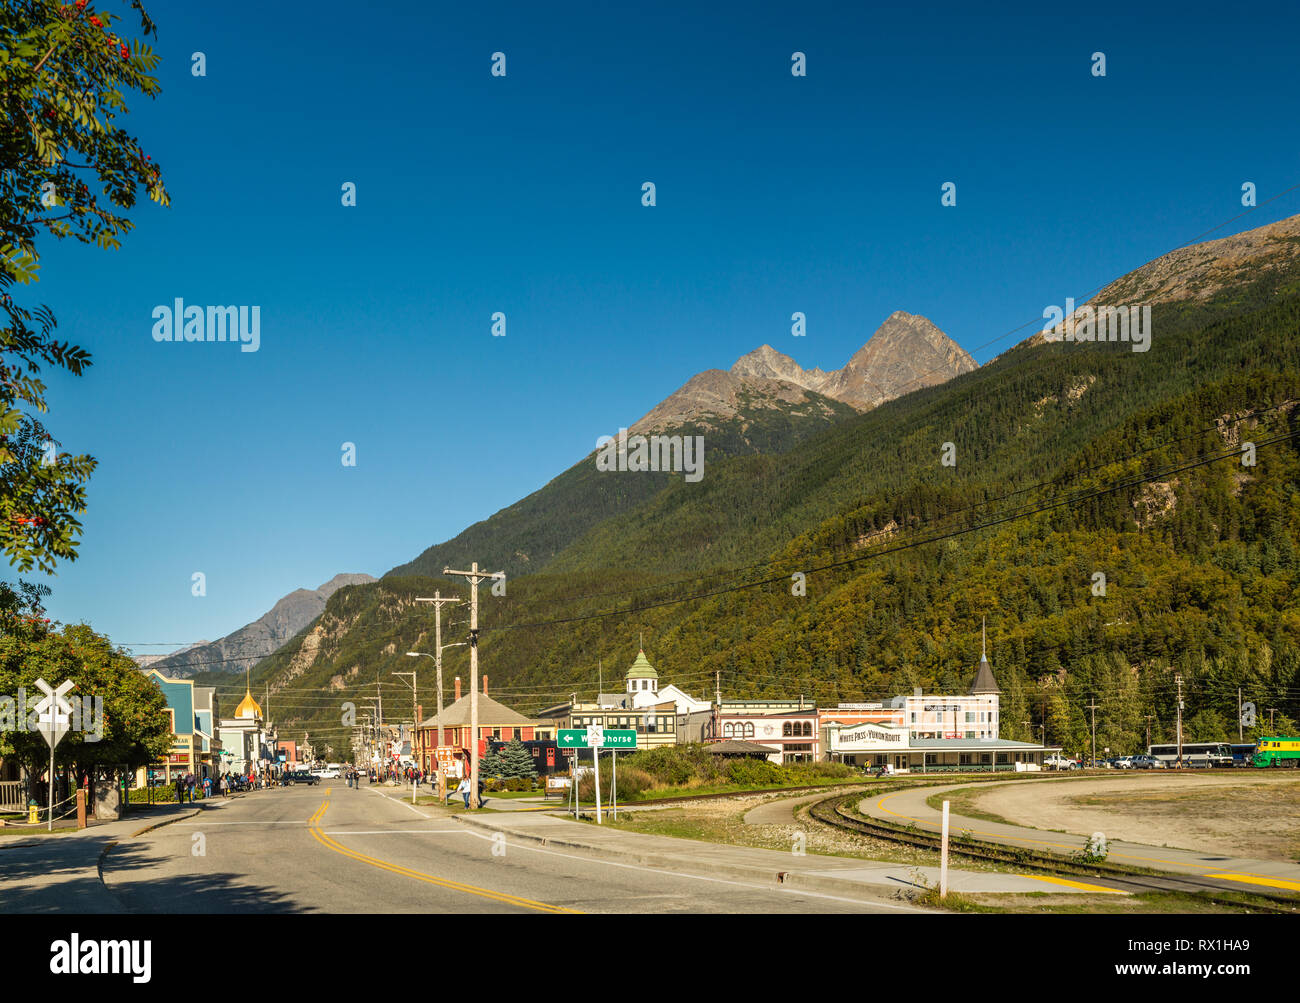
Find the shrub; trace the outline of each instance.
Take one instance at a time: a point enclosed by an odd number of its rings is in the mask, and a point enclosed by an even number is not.
[[[620,761],[617,771],[617,792],[620,802],[626,799],[633,799],[656,786],[653,777],[644,770]],[[600,786],[602,802],[609,798],[613,787],[613,776],[609,761],[602,761],[600,769]],[[587,801],[594,801],[595,793],[594,773],[588,771],[579,779],[578,792],[580,798]]]
[[[737,759],[729,762],[726,767],[728,780],[733,783],[745,786],[779,785],[787,779],[782,768],[766,760],[750,759]]]
[[[681,746],[662,746],[630,754],[621,761],[648,774],[656,786],[673,787],[706,785],[717,781],[725,776],[725,764],[707,752],[703,744],[695,743]]]

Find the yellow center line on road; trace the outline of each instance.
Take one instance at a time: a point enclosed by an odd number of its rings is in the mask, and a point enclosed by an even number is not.
[[[979,835],[989,837],[995,841],[1013,840],[1020,843],[1032,844],[1074,851],[1079,848],[1073,845],[1002,834],[972,829],[962,830],[972,835]],[[1113,858],[1166,864],[1181,867],[1192,867],[1201,866],[1204,872],[1217,869],[1194,864],[1184,861],[1177,861],[1138,855],[1114,853]],[[899,794],[908,793],[906,788],[881,797],[875,804],[878,809],[896,817],[906,819],[920,825],[924,820],[897,812],[885,807],[883,802]],[[1242,875],[1241,881],[1256,876],[1245,872],[1229,872],[1217,874],[1202,873],[1202,876],[1239,880],[1230,876],[1236,874]]]
[[[505,904],[547,913],[580,914],[580,911],[524,898],[438,877],[388,862],[351,849],[337,842],[317,827],[324,815],[329,803],[327,799],[310,820],[310,830],[318,842],[337,853],[349,858],[405,877]]]

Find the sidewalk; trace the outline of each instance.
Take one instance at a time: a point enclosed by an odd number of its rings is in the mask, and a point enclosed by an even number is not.
[[[835,857],[808,855],[635,833],[578,822],[554,815],[533,812],[489,815],[455,815],[456,820],[469,827],[552,848],[572,849],[639,866],[742,880],[773,887],[784,887],[856,898],[890,898],[938,884],[938,867],[919,867]],[[969,893],[1089,892],[1116,893],[1099,885],[1042,876],[951,869],[947,872],[950,890]]]
[[[50,835],[43,830],[20,836],[0,836],[0,913],[117,913],[122,911],[121,903],[104,886],[99,875],[99,865],[104,852],[116,843],[157,827],[197,815],[220,805],[224,799],[213,798],[191,804],[155,805],[144,811],[134,811],[124,819],[93,824],[84,829]]]

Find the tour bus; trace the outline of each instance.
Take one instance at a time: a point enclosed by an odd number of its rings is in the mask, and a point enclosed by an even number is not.
[[[1231,767],[1233,763],[1232,748],[1226,743],[1215,742],[1205,743],[1186,743],[1182,744],[1182,764],[1187,767],[1196,768],[1218,768]],[[1164,762],[1167,767],[1175,767],[1178,761],[1178,744],[1149,745],[1148,754]]]

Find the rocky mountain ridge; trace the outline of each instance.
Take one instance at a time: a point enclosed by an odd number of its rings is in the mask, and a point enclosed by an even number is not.
[[[709,425],[710,419],[728,421],[753,408],[786,409],[807,405],[806,413],[827,412],[826,397],[863,412],[913,390],[941,383],[978,367],[971,356],[925,317],[897,311],[890,315],[841,369],[826,372],[819,367],[805,370],[791,357],[766,344],[738,359],[728,371],[713,369],[699,373],[633,425],[629,431],[643,433],[690,424]]]

